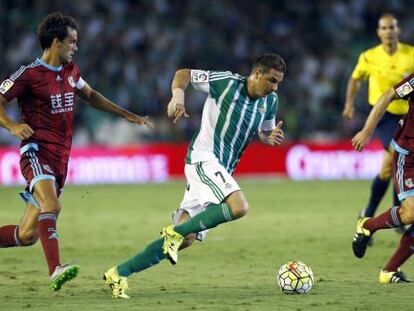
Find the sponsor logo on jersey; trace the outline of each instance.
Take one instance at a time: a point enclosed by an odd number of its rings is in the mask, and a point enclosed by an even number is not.
[[[205,71],[198,70],[195,70],[191,71],[191,78],[192,82],[197,83],[201,83],[210,81],[209,80],[209,76],[207,72]]]
[[[7,79],[3,81],[0,86],[0,93],[3,94],[4,94],[13,86],[14,82],[9,79]]]
[[[405,185],[409,188],[413,188],[414,186],[414,182],[413,184],[412,178],[407,178],[409,179],[405,179]]]
[[[74,103],[74,92],[70,92],[62,94],[51,95],[50,97],[51,113],[54,114],[69,112],[73,111]]]
[[[412,86],[411,86],[410,82],[407,81],[396,89],[397,94],[401,97],[401,98],[406,96],[410,94],[413,90]]]
[[[75,87],[75,82],[72,76],[69,76],[68,79],[68,81],[71,86],[71,87]]]

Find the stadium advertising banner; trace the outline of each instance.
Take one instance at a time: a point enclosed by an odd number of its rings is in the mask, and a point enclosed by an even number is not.
[[[349,141],[339,141],[327,143],[301,142],[289,143],[277,148],[273,148],[259,143],[251,143],[238,166],[235,174],[239,176],[260,175],[287,177],[296,180],[310,180],[369,179],[373,178],[378,171],[381,163],[383,152],[381,144],[375,140],[362,152],[356,152],[350,145]],[[154,144],[134,146],[112,147],[93,146],[81,148],[73,147],[68,170],[67,183],[80,184],[110,184],[156,182],[163,182],[173,178],[183,177],[183,167],[187,144]],[[10,185],[23,184],[24,181],[20,173],[18,148],[0,148],[0,185]]]

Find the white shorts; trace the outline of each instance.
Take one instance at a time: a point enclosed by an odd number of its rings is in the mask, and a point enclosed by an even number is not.
[[[183,199],[178,210],[173,213],[173,222],[177,224],[183,212],[186,211],[192,217],[200,213],[211,204],[221,204],[228,195],[241,189],[235,180],[226,170],[221,164],[215,161],[204,161],[193,164],[185,164],[184,172],[187,180],[187,184]],[[208,230],[206,230],[198,233],[197,239],[201,241],[205,238]]]

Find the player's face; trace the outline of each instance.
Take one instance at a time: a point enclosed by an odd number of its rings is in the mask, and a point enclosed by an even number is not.
[[[263,97],[268,95],[273,92],[277,91],[279,83],[283,82],[284,73],[271,68],[269,71],[263,73],[261,69],[256,69],[254,73],[254,78],[253,80],[255,84],[255,92],[257,97]]]
[[[383,44],[394,44],[398,42],[399,38],[400,31],[398,25],[397,20],[391,17],[384,17],[380,19],[378,23],[377,34]]]
[[[61,42],[60,43],[59,52],[59,56],[63,64],[64,63],[65,64],[73,60],[73,57],[76,51],[78,50],[77,45],[78,38],[77,31],[74,29],[69,27],[68,30],[68,34],[65,39]]]

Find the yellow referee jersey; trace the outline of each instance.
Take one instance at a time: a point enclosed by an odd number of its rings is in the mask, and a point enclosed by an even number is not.
[[[391,87],[408,75],[414,72],[414,46],[409,45],[407,44],[399,43],[396,52],[391,56],[385,52],[381,44],[365,51],[360,54],[357,64],[352,74],[352,78],[358,80],[368,80],[368,89],[369,93],[368,100],[369,104],[374,105],[382,94]],[[393,101],[388,107],[387,111],[393,114],[400,115],[405,115],[408,111],[408,105],[407,101],[400,99]]]

